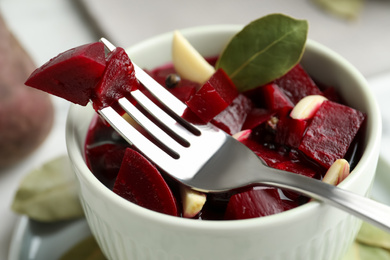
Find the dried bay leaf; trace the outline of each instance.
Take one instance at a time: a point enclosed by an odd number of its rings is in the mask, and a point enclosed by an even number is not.
[[[388,233],[375,226],[372,225],[365,222],[363,222],[362,226],[357,236],[356,240],[361,243],[364,244],[375,247],[380,247],[385,249],[390,250],[390,233]]]
[[[363,7],[364,1],[362,0],[313,0],[315,4],[316,4],[322,8],[326,11],[334,15],[342,18],[351,19],[356,19],[359,15]]]
[[[238,90],[242,92],[270,82],[282,76],[297,64],[298,64],[303,54],[306,42],[308,30],[308,22],[305,20],[298,20],[282,14],[270,14],[252,22],[245,27],[233,37],[221,54],[216,64],[216,68],[222,68],[228,74],[235,84]]]
[[[90,236],[80,242],[73,247],[60,258],[60,260],[107,260],[100,249],[96,241],[93,236]]]
[[[380,260],[390,260],[390,234],[370,224],[363,222],[361,229],[360,229],[355,241],[349,249],[346,254],[341,260],[373,260],[371,259]]]
[[[355,241],[354,243],[349,249],[346,254],[341,260],[390,260],[390,251],[387,250],[382,248],[370,246],[360,243]]]
[[[77,196],[77,184],[67,156],[61,156],[51,161],[32,171],[22,180],[16,193],[11,208],[17,213],[26,215],[32,219],[39,221],[46,222],[65,220],[84,216],[81,205]]]

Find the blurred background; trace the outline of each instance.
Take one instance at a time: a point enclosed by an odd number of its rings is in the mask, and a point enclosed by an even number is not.
[[[213,24],[247,24],[253,20],[270,13],[283,13],[299,19],[309,20],[309,37],[331,48],[343,56],[359,69],[368,80],[378,98],[382,110],[384,124],[383,133],[384,147],[390,143],[390,118],[388,100],[390,93],[390,0],[234,0],[202,0],[190,1],[168,0],[163,1],[151,0],[136,1],[132,0],[0,0],[0,14],[9,28],[38,67],[59,53],[76,46],[97,40],[103,36],[119,46],[126,47],[157,34],[188,27]],[[64,136],[66,115],[69,104],[53,97],[55,108],[54,126],[45,142],[32,154],[17,164],[0,170],[0,259],[7,259],[10,242],[18,216],[10,210],[10,204],[20,179],[31,169],[56,156],[66,153],[65,140]],[[383,148],[382,155],[390,161],[390,152]]]

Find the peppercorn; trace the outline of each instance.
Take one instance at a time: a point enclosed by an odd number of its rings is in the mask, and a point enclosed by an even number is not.
[[[173,88],[179,84],[181,80],[181,77],[177,74],[172,73],[168,75],[167,76],[165,80],[165,84],[167,88]]]

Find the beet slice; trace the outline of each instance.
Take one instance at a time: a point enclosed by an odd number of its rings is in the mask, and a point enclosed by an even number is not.
[[[226,209],[225,215],[225,219],[231,220],[252,218],[266,216],[278,213],[285,211],[285,206],[280,197],[277,189],[273,188],[262,188],[258,187],[250,190],[233,195],[230,199]]]
[[[65,99],[71,102],[84,106],[88,103],[95,87],[99,81],[105,68],[106,63],[103,43],[99,42],[88,44],[73,48],[60,54],[35,70],[30,76],[25,83],[28,86],[36,88]]]
[[[114,143],[104,143],[100,145],[92,146],[87,145],[85,149],[86,156],[87,160],[87,165],[99,180],[104,183],[109,187],[112,188],[120,168],[125,152],[126,148],[125,144],[122,145]]]
[[[343,158],[360,127],[365,119],[365,115],[361,112],[347,106],[330,101],[324,101],[314,116],[305,134],[302,139],[299,149],[308,156],[323,166],[329,168],[333,163],[337,159]]]
[[[190,100],[186,102],[189,108],[201,119],[205,122],[209,122],[217,115],[230,105],[233,101],[239,94],[235,86],[232,81],[222,69],[218,69],[212,76],[197,92]]]
[[[120,47],[117,47],[111,52],[107,58],[107,65],[101,80],[95,89],[95,92],[92,98],[94,110],[98,110],[108,106],[113,106],[116,101],[121,98],[128,95],[130,91],[134,88],[138,88],[138,82],[135,76],[135,73],[133,65],[124,49]]]
[[[308,95],[320,95],[321,91],[312,79],[303,68],[300,64],[298,64],[290,70],[290,71],[280,78],[274,81],[283,91],[288,98],[295,104],[299,102],[299,100]]]
[[[246,118],[248,114],[251,110],[253,105],[249,98],[241,94],[239,94],[228,107],[212,119],[212,123],[219,128],[223,130],[228,134],[233,135],[241,130]]]
[[[176,216],[178,216],[178,211],[176,201],[170,189],[160,173],[155,166],[148,161],[145,157],[131,148],[127,148],[116,180],[114,186],[113,191],[122,197],[138,205],[158,212]]]

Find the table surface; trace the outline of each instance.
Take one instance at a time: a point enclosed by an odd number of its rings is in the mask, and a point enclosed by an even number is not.
[[[322,43],[335,50],[348,59],[365,75],[378,99],[382,111],[383,125],[383,146],[381,152],[385,159],[390,160],[390,151],[386,151],[386,143],[390,144],[390,112],[387,99],[390,95],[390,37],[388,30],[390,26],[390,0],[366,1],[357,19],[350,21],[330,15],[317,7],[311,1],[269,0],[220,1],[200,0],[184,4],[176,0],[157,1],[95,0],[0,0],[0,10],[10,28],[31,56],[37,65],[42,64],[59,53],[78,45],[98,40],[103,35],[118,45],[126,47],[156,34],[186,27],[209,24],[246,24],[255,19],[268,13],[279,12],[298,18],[307,19],[310,25],[309,37]],[[17,165],[0,171],[0,259],[7,259],[11,238],[18,216],[9,209],[20,179],[32,169],[55,157],[66,153],[65,138],[65,122],[69,103],[53,97],[56,114],[54,127],[46,140],[33,154]]]

